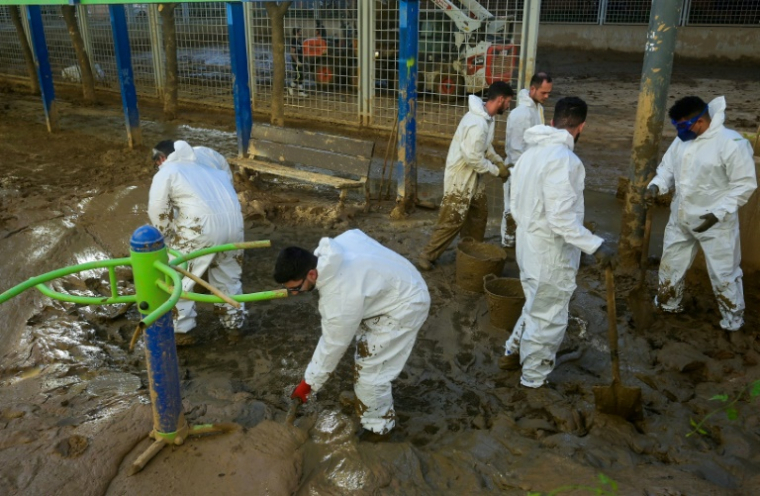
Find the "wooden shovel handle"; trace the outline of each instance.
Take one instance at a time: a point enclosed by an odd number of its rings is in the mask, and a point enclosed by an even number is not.
[[[645,271],[648,262],[650,242],[651,236],[652,214],[652,208],[647,208],[645,220],[645,224],[644,229],[640,263],[642,271]]]
[[[620,375],[618,344],[617,319],[616,308],[614,275],[611,267],[607,267],[605,273],[607,297],[608,331],[609,345],[611,358],[612,368],[613,383],[621,383]]]

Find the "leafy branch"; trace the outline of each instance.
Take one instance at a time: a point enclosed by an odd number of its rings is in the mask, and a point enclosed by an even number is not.
[[[708,420],[715,415],[721,412],[725,412],[728,419],[732,421],[738,419],[738,411],[735,406],[737,402],[741,400],[745,393],[749,390],[750,401],[759,396],[760,396],[760,379],[745,385],[737,395],[729,402],[729,395],[725,394],[715,395],[708,400],[713,401],[721,401],[723,405],[707,414],[701,421],[697,422],[692,418],[690,418],[690,424],[693,429],[685,436],[688,437],[698,433],[704,435],[708,432],[702,428]]]

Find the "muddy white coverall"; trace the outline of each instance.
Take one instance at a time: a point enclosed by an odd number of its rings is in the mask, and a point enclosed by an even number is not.
[[[503,159],[495,152],[492,145],[495,121],[487,112],[481,98],[475,95],[469,95],[469,111],[460,122],[449,147],[444,176],[444,195],[441,203],[438,222],[428,244],[421,253],[421,257],[433,262],[439,257],[458,234],[464,237],[471,237],[478,241],[482,241],[485,233],[488,212],[483,175],[488,173],[498,177],[499,170],[495,163],[504,163]]]
[[[322,387],[336,367],[352,340],[356,337],[355,366],[355,392],[357,399],[356,408],[364,428],[380,434],[390,431],[395,425],[391,383],[401,372],[409,356],[419,330],[427,318],[430,304],[430,297],[425,281],[413,265],[402,256],[385,247],[359,230],[350,230],[334,238],[322,238],[314,253],[318,258],[316,287],[319,292],[319,309],[321,317],[322,335],[305,374],[305,380],[315,392]]]
[[[223,155],[210,148],[202,146],[192,147],[198,161],[203,164],[222,171],[232,180],[233,176],[229,164]]]
[[[162,232],[168,246],[183,253],[187,253],[215,245],[244,241],[243,221],[240,204],[231,182],[224,172],[199,163],[193,148],[183,141],[176,141],[174,153],[170,154],[154,176],[150,190],[148,212],[152,224]],[[234,295],[241,294],[242,250],[208,255],[189,261],[188,270],[200,278],[207,270],[209,283],[227,294]],[[193,301],[181,300],[177,304],[178,318],[175,322],[175,332],[186,333],[194,328],[196,314]],[[243,326],[245,314],[244,309],[235,309],[229,305],[217,304],[217,310],[224,326],[231,331]],[[184,291],[192,291],[195,283],[188,278],[183,278]]]
[[[518,160],[527,147],[524,137],[525,131],[533,126],[545,124],[543,106],[532,99],[529,95],[529,89],[522,89],[518,94],[518,105],[508,116],[505,142],[506,162],[510,164],[516,164]],[[504,198],[504,210],[501,225],[501,238],[503,246],[512,246],[514,242],[514,235],[506,224],[510,213],[510,194],[511,178],[503,184]]]
[[[604,241],[583,226],[585,169],[581,161],[573,152],[574,139],[567,131],[539,124],[525,132],[525,140],[529,146],[512,170],[511,211],[516,223],[516,258],[520,271],[520,277],[526,300],[522,312],[506,345],[506,355],[519,352],[522,365],[521,383],[528,387],[541,387],[554,367],[555,357],[564,336],[568,320],[569,303],[576,286],[576,278],[581,252],[593,254]]]
[[[660,263],[658,296],[655,300],[666,311],[677,312],[682,310],[681,303],[685,273],[694,261],[698,244],[704,252],[708,272],[722,318],[720,324],[724,330],[737,330],[743,325],[744,299],[743,295],[738,213],[738,208],[745,204],[757,187],[755,166],[751,146],[740,134],[724,127],[726,103],[724,97],[718,97],[708,104],[711,121],[708,130],[693,140],[684,142],[677,137],[667,151],[657,169],[657,174],[650,184],[657,186],[660,194],[665,194],[675,186],[675,195],[671,204],[671,213],[664,234],[663,256]],[[698,217],[712,212],[719,222],[701,234],[692,230],[704,221]]]

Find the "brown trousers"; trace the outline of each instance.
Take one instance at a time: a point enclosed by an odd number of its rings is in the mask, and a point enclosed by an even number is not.
[[[487,196],[483,193],[475,196],[471,199],[451,196],[444,197],[442,201],[438,220],[430,239],[428,243],[421,253],[421,257],[430,261],[437,260],[459,233],[462,238],[471,237],[476,241],[482,242],[484,238],[488,215]]]

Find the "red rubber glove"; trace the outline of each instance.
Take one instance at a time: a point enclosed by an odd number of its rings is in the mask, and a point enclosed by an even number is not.
[[[291,395],[291,399],[299,398],[302,403],[306,403],[309,395],[311,391],[311,386],[303,379],[300,384],[296,387]]]

